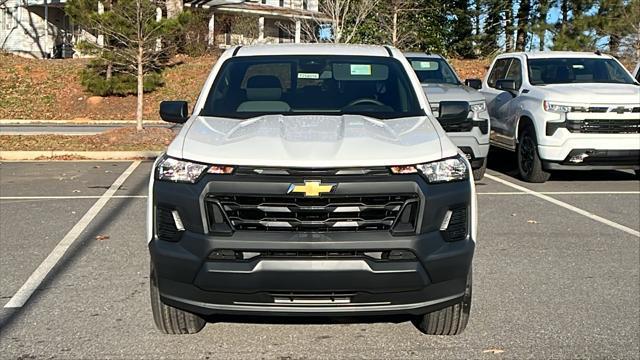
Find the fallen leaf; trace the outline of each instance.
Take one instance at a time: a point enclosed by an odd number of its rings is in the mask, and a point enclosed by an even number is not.
[[[79,193],[82,191],[78,190],[74,190],[71,192],[75,193]]]
[[[537,224],[538,222],[534,220],[528,220],[527,223],[532,224]]]
[[[96,235],[96,240],[103,241],[101,240],[106,240],[110,238],[110,236],[106,235],[98,235],[97,237]]]
[[[513,217],[514,217],[517,215],[514,213],[510,215]]]
[[[483,353],[486,353],[499,354],[504,352],[504,350],[500,349],[486,349],[488,350],[484,350]]]

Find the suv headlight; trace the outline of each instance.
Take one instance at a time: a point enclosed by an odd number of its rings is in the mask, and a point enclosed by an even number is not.
[[[230,166],[212,165],[203,164],[167,157],[158,163],[156,170],[156,180],[186,183],[195,183],[205,171],[211,174],[233,174],[234,168]]]
[[[486,111],[486,105],[485,101],[480,101],[482,102],[474,103],[470,104],[470,108],[474,113],[478,114],[478,113]]]
[[[549,112],[562,113],[566,113],[571,112],[573,106],[565,104],[557,103],[556,103],[544,100],[543,104],[544,110]]]
[[[415,165],[403,166],[395,166],[390,168],[394,174],[400,174],[419,173],[423,175],[429,183],[442,183],[466,180],[469,178],[469,172],[465,161],[459,156],[455,157],[433,162]]]

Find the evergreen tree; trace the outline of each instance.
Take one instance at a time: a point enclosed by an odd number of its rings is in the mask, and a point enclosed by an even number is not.
[[[473,43],[473,28],[472,19],[470,14],[471,10],[469,4],[469,0],[454,0],[452,3],[452,13],[454,19],[451,28],[451,32],[449,42],[452,51],[457,55],[464,58],[471,58],[475,57]]]
[[[531,12],[531,0],[520,0],[519,8],[517,15],[517,28],[516,43],[515,47],[516,51],[524,51],[528,41],[529,36],[530,24],[529,24]]]

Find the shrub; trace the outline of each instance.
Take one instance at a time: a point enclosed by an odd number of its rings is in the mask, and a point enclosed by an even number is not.
[[[81,73],[81,83],[91,94],[99,96],[123,96],[137,94],[137,76],[123,71],[124,69],[112,65],[111,76],[107,77],[108,66],[103,60],[93,60],[88,65]],[[144,78],[144,92],[151,92],[164,85],[164,81],[161,72],[147,72]]]

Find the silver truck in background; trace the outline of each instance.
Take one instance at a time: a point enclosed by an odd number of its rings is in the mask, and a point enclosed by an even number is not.
[[[440,55],[413,52],[404,54],[411,64],[419,79],[424,92],[427,96],[432,112],[455,145],[463,151],[472,165],[474,179],[479,180],[483,178],[486,169],[489,141],[490,121],[483,95],[473,88],[464,84],[446,60]],[[453,101],[468,102],[471,110],[467,119],[461,122],[441,117],[439,111],[439,104],[444,101]]]

